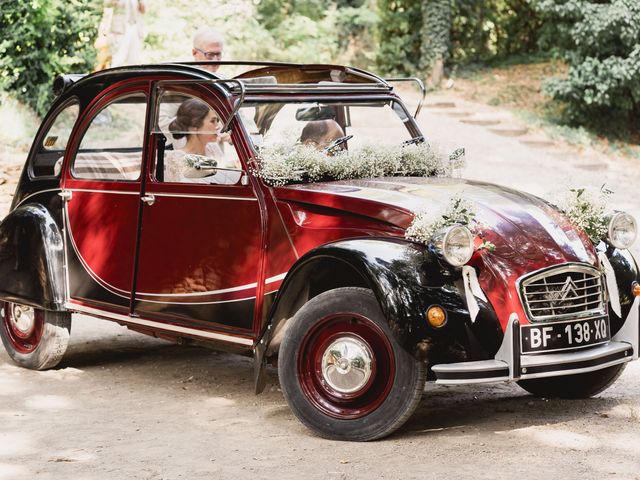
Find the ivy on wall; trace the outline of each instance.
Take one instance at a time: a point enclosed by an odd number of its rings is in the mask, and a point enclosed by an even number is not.
[[[451,33],[452,11],[451,0],[429,0],[423,4],[421,59],[421,67],[428,70],[438,61],[442,61],[446,60],[450,57],[451,47]]]

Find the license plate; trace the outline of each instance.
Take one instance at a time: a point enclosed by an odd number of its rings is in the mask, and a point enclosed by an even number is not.
[[[559,322],[525,325],[521,326],[521,353],[550,352],[575,349],[604,343],[610,340],[610,329],[608,316],[594,318]]]

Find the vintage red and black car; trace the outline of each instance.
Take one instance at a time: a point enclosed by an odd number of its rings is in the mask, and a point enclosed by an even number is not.
[[[361,149],[408,148],[425,140],[413,117],[388,81],[365,71],[342,66],[217,62],[242,72],[233,78],[221,78],[197,64],[172,64],[117,68],[83,76],[65,75],[56,80],[57,97],[35,138],[7,217],[0,223],[0,298],[3,302],[1,336],[7,352],[18,365],[34,369],[55,368],[66,351],[73,314],[85,314],[117,322],[139,332],[187,344],[205,345],[254,356],[256,392],[264,387],[266,364],[277,365],[283,395],[297,417],[320,436],[367,441],[392,433],[410,417],[428,385],[512,381],[536,395],[585,398],[604,390],[619,376],[627,362],[638,358],[639,336],[640,271],[628,249],[635,236],[635,221],[625,213],[612,216],[608,234],[596,242],[556,207],[534,196],[505,187],[452,177],[387,170],[384,175],[335,180],[306,170],[270,180],[261,174],[269,146],[297,148],[308,123],[329,121],[343,133],[329,142],[313,141],[330,162],[339,148],[343,160]],[[405,234],[419,211],[444,207],[455,197],[472,205],[488,249],[463,225],[450,225],[435,234],[431,243],[412,240]],[[205,121],[186,122],[178,120],[202,104],[207,110]]]

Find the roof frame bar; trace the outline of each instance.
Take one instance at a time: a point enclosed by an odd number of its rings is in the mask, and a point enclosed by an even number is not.
[[[322,68],[329,70],[332,69],[344,69],[345,73],[350,74],[362,79],[366,80],[370,83],[377,83],[386,85],[385,79],[374,74],[361,69],[352,67],[326,64],[312,64],[266,61],[185,61],[183,62],[173,62],[165,63],[165,65],[207,66],[242,66],[265,67],[287,67],[303,69]]]
[[[416,109],[414,116],[416,119],[422,108],[426,95],[426,89],[424,83],[419,78],[415,77],[408,77],[406,78],[392,78],[384,79],[388,82],[411,82],[417,84],[421,92],[421,98]]]

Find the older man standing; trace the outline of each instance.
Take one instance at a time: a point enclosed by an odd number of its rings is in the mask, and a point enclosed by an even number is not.
[[[203,27],[197,31],[193,38],[193,43],[192,54],[195,61],[219,61],[222,59],[224,43],[224,38],[222,34],[213,28],[207,27]],[[201,67],[212,72],[217,72],[219,65],[204,65]]]
[[[223,54],[224,38],[220,32],[210,27],[202,27],[194,34],[193,39],[192,55],[194,61],[217,61],[221,60]],[[178,140],[174,139],[167,126],[175,119],[179,105],[176,103],[168,103],[161,100],[158,119],[158,125],[163,133],[167,136],[169,144],[173,144],[174,148],[181,148],[184,144],[184,139]],[[211,64],[213,65],[201,65],[198,67],[214,73],[218,71],[219,65]],[[228,135],[223,137],[226,141]]]

